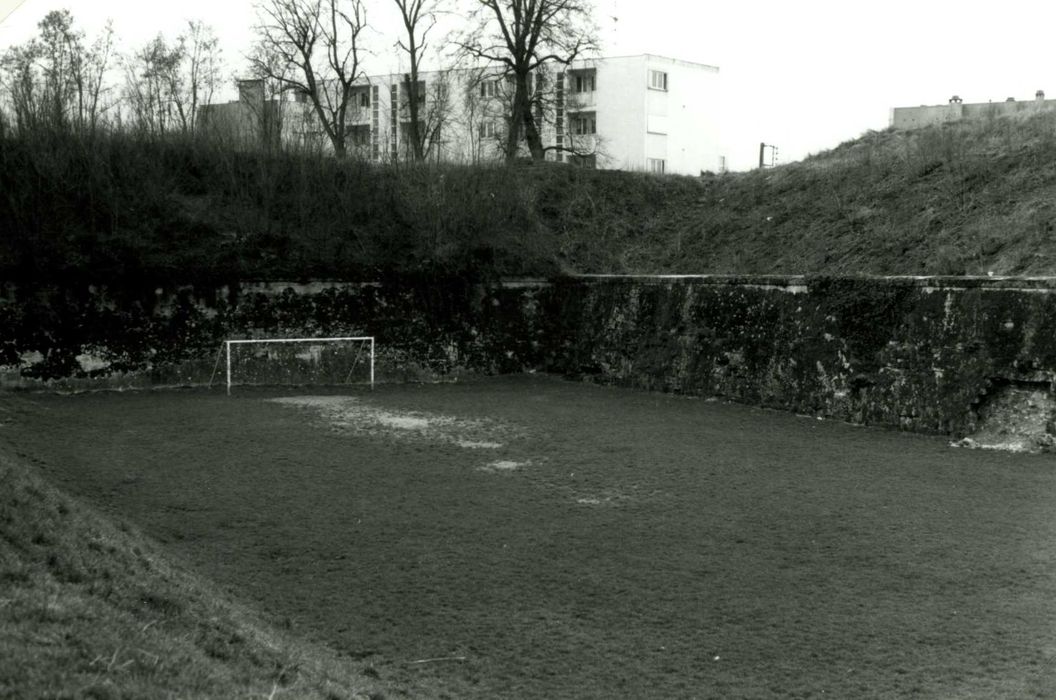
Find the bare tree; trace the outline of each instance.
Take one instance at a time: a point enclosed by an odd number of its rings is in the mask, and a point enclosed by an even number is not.
[[[75,28],[72,15],[66,10],[49,12],[38,25],[39,35],[25,44],[10,48],[0,60],[1,76],[17,124],[26,128],[46,124],[57,127],[94,128],[102,110],[101,99],[104,89],[104,78],[111,58],[112,30],[109,24],[91,46],[86,46],[83,32]]]
[[[102,34],[96,39],[76,71],[80,110],[80,123],[94,130],[107,106],[102,103],[104,92],[109,91],[104,80],[114,56],[113,45],[113,23],[108,20]]]
[[[477,163],[498,153],[507,155],[508,118],[512,97],[511,81],[506,80],[501,69],[487,65],[469,67],[461,73],[463,77],[460,85],[461,103],[458,122],[460,127],[465,131],[469,148],[468,155],[470,162]]]
[[[290,145],[301,147],[305,145],[305,128],[308,124],[307,115],[297,114],[288,122],[282,101],[288,90],[285,80],[271,76],[284,76],[293,71],[293,67],[273,53],[266,51],[266,47],[257,44],[250,59],[257,77],[248,81],[239,81],[240,101],[249,118],[247,122],[237,118],[234,123],[221,124],[221,129],[234,127],[239,144],[252,145],[271,150]],[[295,144],[284,143],[283,136],[296,127],[300,127]],[[267,66],[266,71],[259,68],[262,64]]]
[[[419,96],[416,117],[410,115],[409,103],[404,106],[409,117],[402,139],[406,157],[420,162],[431,157],[441,158],[441,152],[444,143],[443,136],[451,118],[451,75],[449,71],[438,71],[429,75],[429,80],[418,80],[418,88],[415,94]],[[405,92],[405,99],[410,102],[410,95]],[[404,82],[406,85],[408,76],[404,74]]]
[[[407,97],[409,118],[408,133],[412,157],[416,162],[424,159],[427,148],[428,128],[422,122],[421,110],[426,96],[421,93],[420,74],[420,65],[427,48],[426,40],[429,32],[435,27],[437,20],[437,0],[393,0],[399,10],[407,38],[398,40],[399,47],[407,54],[409,62],[409,72],[404,75],[404,93]]]
[[[145,132],[159,134],[170,130],[178,115],[174,113],[177,101],[176,96],[183,88],[180,66],[184,57],[184,48],[181,41],[171,47],[163,35],[159,35],[124,60],[125,78],[125,101],[131,112],[131,119],[135,128]]]
[[[82,35],[74,29],[72,15],[66,10],[49,12],[39,24],[40,34],[37,54],[43,69],[43,108],[53,124],[64,123],[71,115],[76,99],[76,82],[74,77],[82,50]]]
[[[32,129],[44,120],[43,99],[41,95],[43,88],[36,67],[36,61],[38,46],[34,41],[30,43],[13,47],[6,51],[0,63],[2,70],[2,79],[6,100],[9,102],[15,124],[22,129]]]
[[[469,146],[468,156],[471,163],[479,162],[481,154],[481,129],[480,124],[488,106],[487,99],[481,87],[484,80],[484,71],[478,67],[465,72],[466,77],[462,86],[461,95],[460,126],[465,132]]]
[[[533,102],[536,98],[531,81],[532,74],[553,64],[568,65],[578,57],[597,48],[596,36],[597,30],[592,17],[593,7],[590,0],[472,0],[475,7],[471,15],[471,29],[458,40],[461,50],[471,58],[499,65],[513,80],[513,96],[510,102],[508,115],[506,156],[509,161],[515,158],[522,135],[534,160],[543,160],[545,152]]]
[[[193,20],[188,22],[186,30],[170,45],[162,34],[125,59],[125,96],[134,123],[138,128],[155,133],[178,129],[188,133],[196,131],[200,105],[208,103],[220,81],[222,66],[219,42],[212,29],[201,21]]]
[[[276,80],[284,89],[305,96],[310,103],[337,156],[346,155],[346,116],[352,102],[354,85],[363,75],[360,63],[360,34],[366,26],[366,10],[362,0],[263,0],[257,7],[259,23],[257,27],[259,47],[250,60],[257,78]]]
[[[199,106],[210,103],[213,95],[221,80],[222,61],[219,40],[210,26],[198,20],[190,20],[187,24],[187,30],[179,38],[183,56],[179,71],[170,76],[171,91],[174,97],[183,129],[190,132],[196,131]]]

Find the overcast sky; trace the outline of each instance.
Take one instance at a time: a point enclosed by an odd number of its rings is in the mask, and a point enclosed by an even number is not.
[[[720,67],[722,148],[732,169],[748,169],[757,161],[759,141],[777,144],[782,162],[800,159],[871,130],[886,128],[891,107],[943,103],[955,93],[968,102],[1003,101],[1007,96],[1030,100],[1040,88],[1056,99],[1056,48],[1052,42],[1056,5],[1035,0],[1005,0],[1001,3],[940,0],[888,0],[884,2],[817,0],[696,0],[595,0],[605,55],[651,53]],[[242,57],[252,40],[253,0],[65,0],[0,0],[0,17],[16,7],[0,26],[0,51],[35,34],[35,24],[50,10],[66,7],[90,36],[110,17],[124,48],[141,45],[160,31],[174,37],[186,19],[200,19],[213,26],[223,40],[232,75],[243,67]],[[367,72],[387,72],[393,67],[397,17],[392,0],[367,0],[375,53]]]

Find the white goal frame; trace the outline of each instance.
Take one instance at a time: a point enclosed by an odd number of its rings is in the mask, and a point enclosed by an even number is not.
[[[317,343],[335,341],[369,341],[369,351],[370,389],[374,390],[375,378],[375,336],[354,336],[352,337],[327,337],[305,338],[266,338],[225,340],[226,368],[226,381],[227,395],[231,394],[232,384],[231,349],[232,345],[241,344],[286,343]]]

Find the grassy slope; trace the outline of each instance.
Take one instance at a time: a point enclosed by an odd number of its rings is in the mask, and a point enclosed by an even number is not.
[[[696,178],[579,170],[562,167],[373,166],[291,154],[236,153],[220,144],[174,140],[152,141],[117,135],[92,138],[50,134],[0,137],[0,228],[12,233],[0,241],[0,277],[116,279],[126,275],[147,285],[229,279],[371,278],[409,271],[438,270],[462,274],[545,275],[561,271],[718,273],[1055,274],[1056,114],[967,122],[906,132],[876,131],[809,159],[770,170]]]
[[[380,697],[371,681],[355,675],[328,651],[271,628],[254,615],[167,559],[157,546],[129,526],[113,523],[46,483],[19,458],[0,453],[0,697],[83,697],[87,698],[166,697],[230,698],[263,697],[353,698]]]
[[[627,268],[687,272],[878,274],[1056,274],[1056,238],[1052,236],[1056,215],[1056,116],[1048,114],[1029,118],[1007,118],[950,125],[905,132],[889,131],[869,134],[800,163],[704,182],[705,192],[694,209],[685,208],[673,215],[668,233],[643,247],[640,259],[631,261]]]

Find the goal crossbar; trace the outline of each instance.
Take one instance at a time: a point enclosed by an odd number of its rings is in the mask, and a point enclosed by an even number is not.
[[[226,358],[226,382],[227,394],[231,395],[232,378],[231,349],[233,345],[246,344],[285,343],[316,343],[342,341],[358,341],[369,342],[370,353],[369,382],[371,390],[373,390],[375,381],[374,371],[375,351],[375,336],[346,336],[344,337],[287,338],[230,339],[224,341]]]

